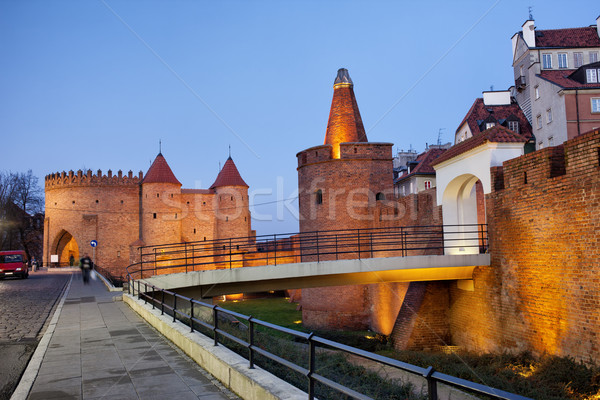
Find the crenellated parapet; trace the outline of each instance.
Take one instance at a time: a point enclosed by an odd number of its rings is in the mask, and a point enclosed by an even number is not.
[[[334,150],[334,146],[329,144],[312,147],[297,153],[298,164],[298,168],[308,165],[335,160],[383,160],[388,161],[392,160],[392,143],[360,142],[350,142],[348,143],[339,143],[338,154]]]
[[[47,175],[45,178],[45,186],[46,190],[57,188],[85,186],[137,186],[143,181],[143,173],[141,170],[135,177],[131,169],[126,176],[120,169],[114,176],[112,170],[108,170],[107,174],[102,174],[102,170],[98,170],[94,175],[90,169],[85,174],[81,169],[76,172],[72,170],[68,172],[59,172]]]

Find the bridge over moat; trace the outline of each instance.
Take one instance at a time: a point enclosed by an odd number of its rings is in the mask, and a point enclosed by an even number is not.
[[[153,246],[140,248],[140,262],[131,266],[129,270],[134,279],[142,277],[145,284],[168,290],[181,289],[196,298],[204,298],[236,293],[390,282],[436,281],[451,280],[471,280],[475,266],[490,266],[490,258],[487,252],[487,236],[486,225],[431,226],[325,231],[227,239],[223,240]]]

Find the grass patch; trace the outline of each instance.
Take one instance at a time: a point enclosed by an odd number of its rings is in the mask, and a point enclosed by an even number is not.
[[[296,309],[298,304],[291,303],[285,298],[267,298],[263,299],[253,299],[234,301],[220,301],[216,303],[220,307],[249,316],[284,327],[304,332],[308,332],[303,327],[301,323],[302,317],[302,312]]]

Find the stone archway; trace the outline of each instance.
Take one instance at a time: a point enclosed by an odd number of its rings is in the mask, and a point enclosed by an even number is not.
[[[71,233],[63,229],[56,236],[51,249],[51,254],[58,254],[59,264],[61,266],[78,265],[79,259],[79,246],[76,240]]]

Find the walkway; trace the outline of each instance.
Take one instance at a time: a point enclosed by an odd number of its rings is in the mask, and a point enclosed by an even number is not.
[[[214,400],[237,399],[203,370],[147,324],[121,300],[120,292],[109,292],[100,280],[92,281],[90,285],[83,285],[79,272],[74,274],[63,305],[56,310],[60,315],[54,327],[51,322],[47,335],[55,328],[50,340],[28,398],[32,400],[45,399],[161,399],[165,398]],[[43,351],[44,339],[37,350]],[[37,351],[31,363],[35,362]]]

